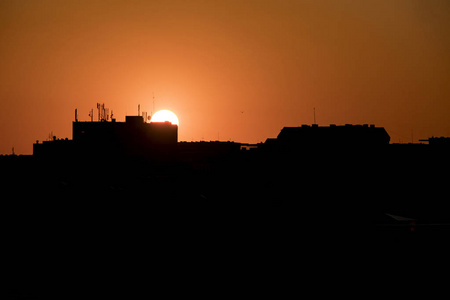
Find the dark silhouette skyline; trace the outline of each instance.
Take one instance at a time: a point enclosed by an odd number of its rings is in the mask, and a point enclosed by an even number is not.
[[[344,259],[346,266],[356,262],[351,249],[365,241],[374,249],[387,249],[397,242],[406,247],[425,237],[443,239],[450,231],[450,219],[447,209],[448,170],[450,166],[448,138],[428,138],[428,144],[389,144],[389,136],[384,128],[371,125],[347,125],[283,127],[276,138],[268,138],[264,143],[252,144],[219,141],[201,142],[177,142],[178,126],[167,123],[146,123],[141,116],[130,116],[124,121],[73,122],[73,139],[57,139],[34,143],[34,156],[1,156],[0,161],[4,176],[2,180],[3,210],[7,212],[7,234],[2,240],[7,244],[8,274],[15,284],[11,294],[40,298],[55,297],[62,294],[80,297],[92,290],[115,295],[138,295],[147,292],[143,285],[135,286],[151,270],[157,270],[158,277],[182,266],[191,270],[207,267],[212,260],[223,271],[249,262],[242,254],[247,252],[256,271],[265,262],[283,258],[288,266],[301,255],[325,267]],[[133,274],[120,277],[116,287],[107,287],[106,282],[115,282],[111,270]],[[100,266],[101,279],[89,271],[93,266]],[[78,283],[78,278],[89,278],[94,284]],[[191,286],[191,278],[186,274],[181,283]],[[391,258],[391,251],[379,260]],[[329,248],[339,257],[329,255]]]
[[[119,122],[115,119],[101,118],[97,121],[85,122],[73,121],[73,139],[54,139],[50,141],[36,142],[33,146],[33,164],[51,166],[63,177],[73,172],[73,167],[86,167],[98,164],[105,173],[104,185],[113,180],[112,188],[122,188],[121,180],[128,182],[130,173],[137,177],[171,178],[191,192],[191,180],[201,178],[209,183],[206,188],[216,196],[231,189],[234,193],[229,202],[238,205],[253,205],[263,199],[257,186],[262,182],[268,181],[282,197],[273,195],[273,200],[260,202],[270,206],[296,205],[316,202],[312,200],[287,201],[290,197],[291,172],[300,184],[320,190],[323,185],[346,190],[347,194],[340,196],[350,201],[346,209],[329,210],[330,214],[344,214],[339,219],[349,218],[345,211],[349,212],[362,203],[371,203],[379,207],[363,218],[373,223],[391,221],[389,216],[394,215],[420,222],[450,221],[446,214],[435,207],[441,197],[433,194],[436,199],[423,196],[418,199],[414,196],[426,190],[441,191],[434,186],[441,181],[437,171],[448,166],[449,137],[431,137],[419,144],[390,144],[390,136],[384,128],[369,124],[320,126],[316,124],[282,128],[276,138],[267,138],[264,143],[252,144],[219,141],[201,142],[178,142],[178,126],[167,122],[148,122],[141,116],[127,116],[125,122]],[[76,184],[68,189],[84,190],[88,193],[95,193],[97,189],[82,184],[82,180],[74,176]],[[392,186],[410,186],[411,182],[421,189],[412,194],[406,187],[404,193]],[[171,198],[178,200],[184,197],[182,192],[168,188]],[[241,184],[241,180],[250,184],[255,194],[244,196],[249,187]],[[386,200],[381,191],[386,195],[394,194],[400,191],[394,200]],[[303,197],[314,199],[314,194],[305,189]],[[194,198],[202,199],[207,196],[200,191]],[[334,202],[330,198],[336,198],[329,189],[328,201]],[[209,182],[213,177],[218,182]],[[364,197],[365,201],[355,199]]]

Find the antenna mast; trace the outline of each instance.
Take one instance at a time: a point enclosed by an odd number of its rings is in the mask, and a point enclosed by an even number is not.
[[[316,120],[315,111],[315,107],[313,107],[314,121],[314,126],[316,124]]]
[[[103,102],[102,104],[98,103],[97,104],[98,116],[98,120],[99,122],[108,121],[109,109],[107,108],[105,108],[105,104]],[[91,122],[92,120],[92,115],[91,117]]]
[[[155,110],[155,100],[154,91],[153,94],[153,109],[151,113],[152,116],[153,114],[153,113]]]

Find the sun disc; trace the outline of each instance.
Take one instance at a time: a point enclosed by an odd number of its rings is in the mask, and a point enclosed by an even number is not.
[[[179,124],[179,122],[177,116],[172,112],[168,110],[160,110],[153,115],[150,122],[165,122],[167,121],[173,124],[178,126]]]

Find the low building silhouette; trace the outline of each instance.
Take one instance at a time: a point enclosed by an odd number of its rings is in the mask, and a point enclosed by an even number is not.
[[[441,146],[450,147],[450,137],[430,137],[430,138],[422,140],[419,141],[424,141],[429,143],[430,146]]]
[[[270,138],[264,143],[263,148],[285,150],[289,149],[327,147],[354,147],[379,146],[388,145],[390,141],[390,136],[383,127],[376,127],[373,125],[352,125],[348,124],[344,125],[319,126],[314,123],[312,126],[304,125],[297,127],[285,127],[281,130],[276,139]]]
[[[209,141],[187,142],[183,141],[178,143],[177,150],[178,161],[187,163],[196,168],[203,167],[218,163],[218,162],[234,158],[241,153],[241,144],[239,143],[227,141]]]
[[[195,155],[210,156],[227,155],[239,152],[240,150],[241,144],[239,143],[227,141],[208,141],[210,142],[202,141],[197,142],[180,142],[178,145],[179,152],[184,155],[189,156]]]

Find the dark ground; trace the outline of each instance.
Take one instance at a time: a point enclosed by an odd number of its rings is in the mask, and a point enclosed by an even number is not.
[[[320,294],[324,287],[343,288],[362,284],[372,291],[390,287],[390,279],[405,278],[394,274],[410,274],[422,266],[433,267],[427,272],[432,274],[440,263],[440,253],[450,235],[448,204],[449,160],[441,153],[410,154],[357,152],[349,153],[303,152],[300,160],[294,153],[277,154],[248,152],[200,161],[152,161],[135,158],[117,159],[112,158],[46,161],[24,156],[1,157],[2,173],[2,240],[7,299],[30,299],[102,297],[140,298],[162,293],[168,297],[175,295],[218,296],[281,294],[291,289],[308,289]],[[372,274],[382,274],[386,280],[367,280]],[[386,213],[409,219],[397,221]]]

